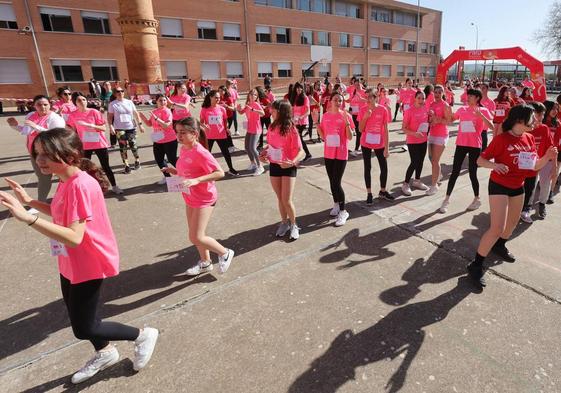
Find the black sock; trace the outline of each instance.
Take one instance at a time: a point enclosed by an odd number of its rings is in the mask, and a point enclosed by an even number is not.
[[[370,191],[368,194],[367,192],[367,197],[371,198],[373,195]]]
[[[481,254],[477,253],[476,254],[474,261],[474,265],[482,267],[485,257],[480,255]]]
[[[344,211],[345,209],[345,202],[339,202],[339,205],[340,211]]]
[[[499,237],[499,238],[496,242],[494,246],[494,247],[498,247],[501,248],[506,247],[505,244],[507,240],[501,237]]]

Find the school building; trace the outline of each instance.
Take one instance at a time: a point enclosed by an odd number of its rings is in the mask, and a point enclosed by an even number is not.
[[[273,77],[273,86],[284,86],[301,76],[311,63],[310,45],[332,46],[333,59],[328,63],[316,65],[308,74],[310,78],[363,76],[371,82],[381,82],[392,85],[408,77],[433,80],[440,55],[442,12],[392,0],[343,1],[335,0],[75,0],[0,0],[0,97],[28,98],[40,93],[54,94],[58,87],[66,85],[87,91],[86,82],[93,78],[99,81],[128,79],[134,82],[153,82],[157,80],[210,79],[216,87],[227,78],[237,78],[242,91],[251,85],[262,84],[266,75]]]

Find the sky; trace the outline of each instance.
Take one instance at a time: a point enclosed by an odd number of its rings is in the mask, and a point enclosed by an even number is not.
[[[420,0],[421,6],[443,11],[443,18],[441,44],[441,53],[444,58],[460,46],[464,46],[468,49],[475,49],[476,34],[475,27],[470,26],[470,22],[477,23],[479,31],[479,49],[486,49],[519,46],[540,60],[552,60],[543,53],[540,47],[532,38],[534,31],[538,29],[545,23],[549,8],[553,0],[467,0],[462,1],[452,0]],[[417,4],[417,0],[400,0],[407,3]]]

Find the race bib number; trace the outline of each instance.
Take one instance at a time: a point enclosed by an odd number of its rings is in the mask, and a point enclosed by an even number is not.
[[[153,132],[151,135],[151,138],[153,142],[158,142],[164,139],[164,133],[161,131],[157,132]]]
[[[67,249],[66,249],[65,245],[53,239],[50,239],[50,248],[51,256],[64,256],[68,257]]]
[[[93,131],[88,131],[84,133],[84,142],[90,142],[94,143],[96,142],[100,142],[100,133],[98,132]]]
[[[359,112],[359,107],[357,105],[353,105],[349,108],[351,108],[351,112],[355,114]]]
[[[462,121],[460,124],[461,131],[465,133],[474,133],[476,132],[475,127],[472,121]]]
[[[340,136],[336,134],[328,134],[326,137],[326,141],[327,147],[339,147],[340,145]]]
[[[366,143],[374,145],[379,145],[381,142],[381,134],[377,133],[375,133],[367,132],[366,137]]]
[[[496,116],[503,117],[505,116],[505,109],[496,109],[495,114]]]
[[[132,121],[132,118],[130,114],[120,114],[119,116],[120,122],[124,123],[128,123]]]
[[[518,156],[518,167],[519,169],[528,170],[534,170],[537,160],[537,154],[533,152],[520,152]]]
[[[210,115],[209,118],[209,125],[221,125],[222,123],[222,116],[218,115]]]
[[[185,178],[177,176],[173,176],[171,177],[166,177],[166,183],[168,192],[182,192],[188,194],[189,194],[189,187],[185,186],[183,182],[185,181]]]
[[[420,124],[417,131],[420,133],[428,133],[429,129],[429,123],[425,122]]]
[[[278,162],[282,161],[282,157],[283,153],[282,148],[275,148],[269,147],[268,151],[268,155],[270,160]]]

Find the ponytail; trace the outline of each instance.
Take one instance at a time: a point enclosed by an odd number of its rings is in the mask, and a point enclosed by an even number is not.
[[[200,126],[199,121],[192,117],[185,117],[185,118],[178,120],[174,127],[177,127],[178,124],[182,126],[190,131],[195,133],[197,136],[197,141],[204,147],[208,150],[208,142],[205,131]]]

